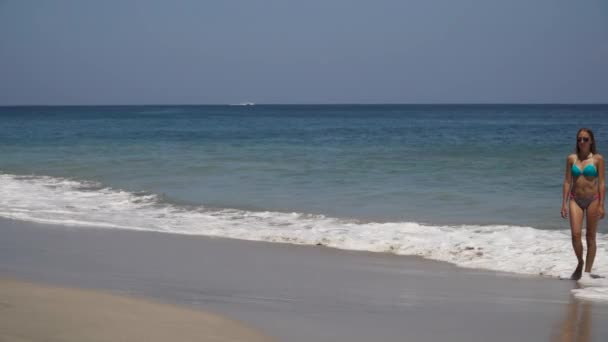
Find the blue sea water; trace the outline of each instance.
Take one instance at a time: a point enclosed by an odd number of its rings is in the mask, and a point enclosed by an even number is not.
[[[263,106],[138,106],[116,107],[5,107],[0,109],[0,168],[4,173],[45,175],[101,182],[105,185],[130,191],[162,194],[167,201],[223,208],[238,208],[259,211],[299,212],[379,222],[410,221],[438,224],[510,224],[560,230],[565,224],[559,217],[565,157],[573,150],[576,131],[579,127],[589,127],[597,131],[598,147],[608,146],[608,106],[514,105],[373,105]]]
[[[256,105],[252,106],[99,106],[77,107],[0,107],[0,217],[62,224],[150,230],[308,244],[322,244],[335,247],[420,255],[465,266],[558,276],[562,272],[571,272],[571,252],[568,222],[559,217],[566,156],[574,151],[577,128],[588,127],[595,131],[599,151],[608,150],[608,105]],[[600,260],[608,256],[608,244],[599,244],[597,265],[608,264]],[[600,235],[607,230],[600,224]]]

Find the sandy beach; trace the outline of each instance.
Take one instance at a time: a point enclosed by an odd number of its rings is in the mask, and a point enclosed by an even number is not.
[[[45,286],[9,279],[0,279],[0,341],[155,341],[215,341],[219,342],[238,341],[272,341],[259,333],[233,321],[211,314],[175,306],[121,296],[95,291]]]
[[[112,297],[117,294],[146,298],[187,308],[163,307],[150,316],[161,321],[169,317],[162,310],[183,311],[184,320],[172,324],[187,324],[196,320],[206,321],[196,329],[212,328],[215,322],[230,322],[234,320],[263,333],[263,335],[233,322],[242,329],[229,329],[231,333],[239,331],[247,336],[269,336],[280,341],[505,341],[602,341],[607,335],[608,304],[575,300],[571,294],[576,282],[460,268],[444,263],[388,254],[345,251],[316,246],[302,246],[147,232],[47,225],[0,220],[0,276],[55,286],[87,289],[69,291],[70,295],[91,294],[90,290],[102,290],[88,299],[100,307],[110,302],[97,296],[109,296],[118,303],[131,300]],[[21,324],[43,324],[47,318],[42,312],[28,321],[11,314],[10,318]],[[130,325],[153,327],[152,319]],[[53,311],[63,306],[57,301],[46,307]],[[10,335],[3,328],[0,336]],[[14,297],[20,306],[25,302]],[[149,305],[134,299],[142,306]],[[7,285],[3,282],[2,293]]]

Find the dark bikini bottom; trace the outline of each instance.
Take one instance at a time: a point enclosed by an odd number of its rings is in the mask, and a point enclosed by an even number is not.
[[[594,195],[590,197],[577,197],[573,194],[575,193],[570,193],[570,199],[575,201],[578,206],[582,209],[584,210],[594,201],[598,199],[599,199],[599,192]]]

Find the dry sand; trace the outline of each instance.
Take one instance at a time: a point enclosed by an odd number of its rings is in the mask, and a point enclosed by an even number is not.
[[[146,300],[121,296],[95,291],[47,286],[0,278],[0,341],[113,341],[248,341],[248,342],[272,340],[237,322],[212,314]]]

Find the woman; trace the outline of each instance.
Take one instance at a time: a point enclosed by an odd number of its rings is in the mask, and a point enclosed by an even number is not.
[[[592,278],[590,273],[592,268],[596,252],[596,238],[597,226],[599,219],[603,219],[605,212],[604,208],[605,190],[604,161],[603,157],[597,153],[595,140],[592,131],[586,128],[580,128],[577,134],[576,153],[567,156],[565,178],[563,188],[563,202],[561,212],[563,218],[568,217],[567,203],[569,199],[569,213],[573,248],[579,263],[571,278],[584,282]],[[581,239],[583,220],[586,215],[586,230],[587,252],[585,262],[583,258],[583,247]]]

